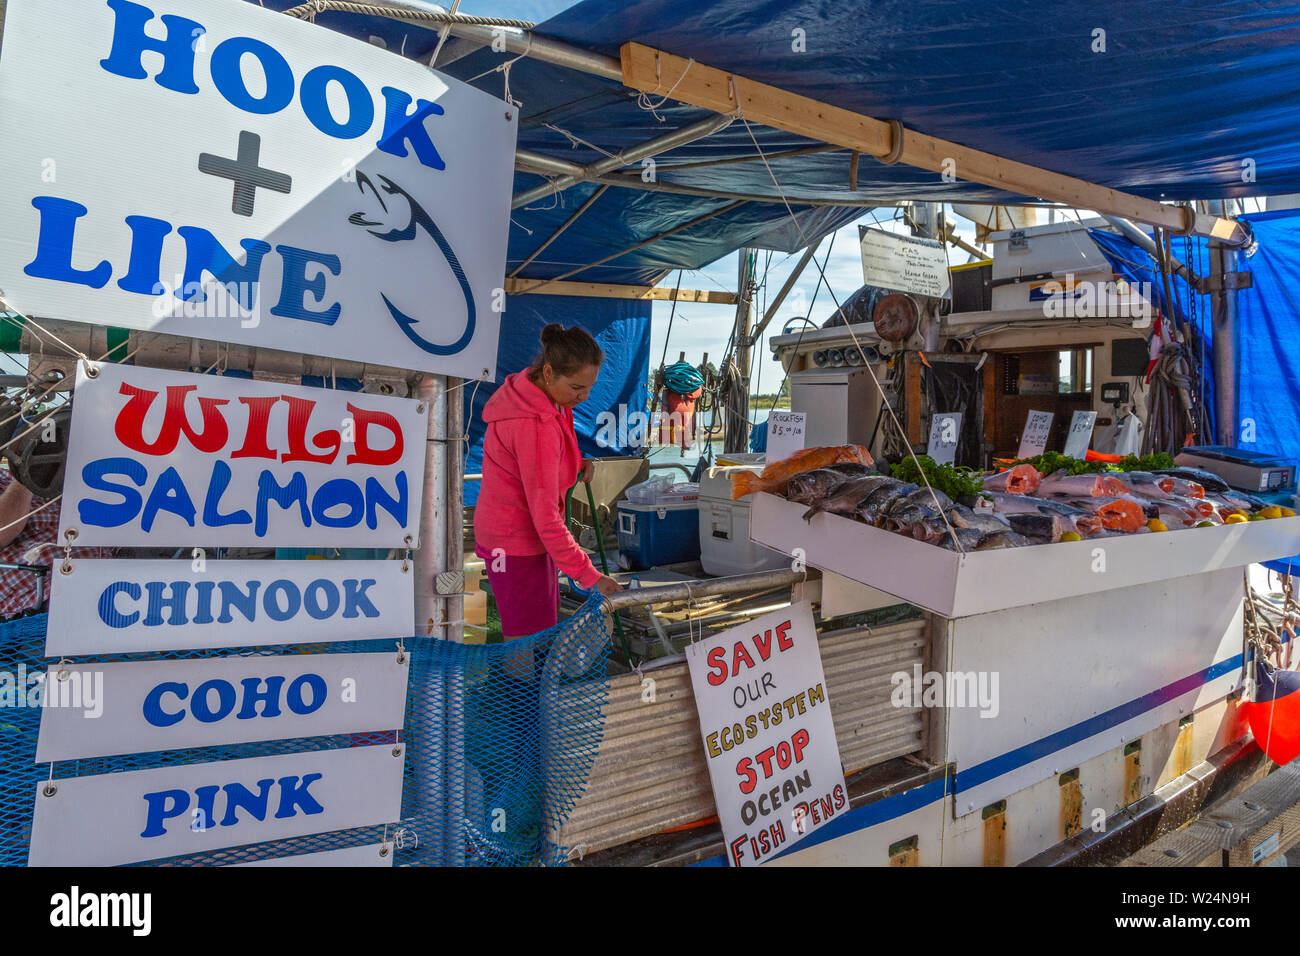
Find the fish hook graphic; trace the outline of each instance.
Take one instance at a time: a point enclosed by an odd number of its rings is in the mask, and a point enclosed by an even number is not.
[[[417,237],[418,228],[422,228],[432,237],[459,283],[467,308],[467,320],[465,329],[460,338],[450,345],[441,345],[423,337],[415,330],[420,321],[403,313],[381,291],[381,298],[401,330],[419,348],[434,355],[450,355],[462,351],[472,338],[476,322],[476,312],[473,294],[463,268],[447,240],[432,218],[409,193],[384,175],[376,174],[382,186],[377,188],[374,182],[365,174],[358,170],[356,176],[358,188],[364,194],[368,188],[386,215],[390,210],[379,190],[391,196],[401,196],[408,204],[412,216],[403,228],[392,228],[385,232],[367,228],[370,234],[386,242],[410,241]],[[349,216],[349,223],[365,227],[386,225],[381,221],[367,219],[363,212],[358,211]]]

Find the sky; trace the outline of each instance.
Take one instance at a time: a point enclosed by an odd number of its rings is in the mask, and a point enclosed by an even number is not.
[[[755,350],[750,387],[755,394],[773,392],[778,387],[780,367],[772,358],[766,343],[791,317],[809,315],[819,326],[835,310],[835,301],[842,302],[863,284],[861,257],[858,248],[858,222],[908,234],[902,223],[890,223],[897,212],[890,207],[867,212],[860,220],[838,230],[824,271],[827,281],[818,291],[819,271],[810,263],[766,332],[763,343]],[[679,303],[672,321],[666,364],[674,363],[683,350],[691,364],[700,364],[705,353],[716,366],[727,341],[735,316],[735,306]],[[464,0],[459,9],[461,13],[528,20],[539,23],[572,5],[568,0]],[[772,300],[800,258],[800,254],[759,253],[758,280],[765,283],[758,293],[754,309],[756,322],[764,312],[764,296]],[[701,270],[682,272],[681,288],[737,291],[738,254],[732,253]],[[651,368],[657,368],[669,330],[670,302],[657,301],[652,305]],[[974,228],[967,220],[956,219],[957,234],[973,243]],[[958,249],[950,249],[951,264],[965,263],[971,256]],[[673,288],[678,278],[673,272],[660,284]],[[829,238],[821,246],[818,263],[826,256]]]

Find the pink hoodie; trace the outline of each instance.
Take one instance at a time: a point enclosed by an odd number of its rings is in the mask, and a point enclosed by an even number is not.
[[[590,588],[602,576],[565,527],[563,497],[580,472],[582,464],[570,409],[557,407],[527,376],[526,371],[509,375],[485,405],[483,417],[488,426],[485,434],[481,485],[473,522],[477,547],[489,551],[499,548],[507,555],[523,556],[549,553],[557,568],[585,588]]]

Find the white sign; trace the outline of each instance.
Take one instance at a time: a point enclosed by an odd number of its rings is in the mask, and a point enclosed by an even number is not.
[[[400,814],[405,745],[399,743],[206,763],[43,781],[35,787],[35,807],[29,853],[30,866],[111,866],[331,831],[396,822]]]
[[[1017,455],[1019,459],[1033,457],[1042,453],[1050,436],[1050,431],[1054,413],[1042,411],[1031,410],[1028,414],[1026,423],[1021,439]]]
[[[1095,411],[1077,411],[1073,414],[1069,431],[1067,435],[1063,455],[1070,457],[1083,459],[1090,444],[1097,415]]]
[[[209,561],[201,557],[186,561],[160,560],[73,560],[71,573],[53,575],[46,643],[47,657],[312,643],[410,636],[414,634],[414,574],[398,560]]]
[[[418,535],[425,459],[427,408],[416,400],[98,363],[92,379],[85,362],[79,363],[60,518],[60,542],[75,528],[77,545],[164,546],[312,546],[415,547]]]
[[[806,412],[772,411],[769,415],[765,460],[769,463],[785,459],[805,448]]]
[[[931,416],[931,425],[927,453],[938,464],[950,464],[954,462],[961,429],[962,413],[937,413]]]
[[[860,244],[865,284],[882,288],[938,298],[948,296],[950,283],[946,253],[940,241],[910,237],[860,226]]]
[[[403,725],[409,658],[398,664],[397,650],[379,653],[280,655],[50,666],[42,690],[42,715],[35,762],[39,763],[111,755],[183,749],[259,741],[400,729]],[[66,686],[68,701],[59,699]]]
[[[59,0],[57,17],[43,0],[10,0],[0,67],[0,134],[7,173],[0,181],[0,287],[11,305],[25,314],[130,328],[470,377],[491,378],[495,368],[518,110],[493,96],[375,46],[252,3],[223,0]]]
[[[383,843],[250,861],[230,865],[234,867],[391,867],[394,854],[393,843]]]
[[[804,602],[764,616],[685,648],[713,790],[731,866],[752,866],[770,858],[850,809],[810,605]]]

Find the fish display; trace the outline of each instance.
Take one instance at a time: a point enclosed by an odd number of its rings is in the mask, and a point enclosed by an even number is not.
[[[965,552],[996,550],[1068,541],[1202,527],[1295,515],[1292,511],[1231,489],[1217,477],[1195,469],[1071,474],[1063,468],[1044,476],[1031,465],[1023,464],[952,487],[957,503],[941,489],[877,473],[861,461],[842,461],[805,469],[786,461],[786,471],[749,477],[757,483],[782,483],[787,500],[808,506],[806,521],[823,512],[855,520],[952,551]],[[837,449],[812,449],[816,452],[841,454]],[[808,456],[809,461],[826,457]]]
[[[999,492],[1018,494],[1033,494],[1039,489],[1043,476],[1030,464],[1021,464],[1001,472],[985,477],[982,483],[985,490]]]
[[[768,465],[757,475],[747,471],[731,475],[731,496],[733,500],[758,492],[784,493],[790,479],[797,475],[838,464],[853,463],[863,466],[873,465],[873,460],[867,449],[859,445],[843,445],[808,448],[798,451],[786,458]]]

